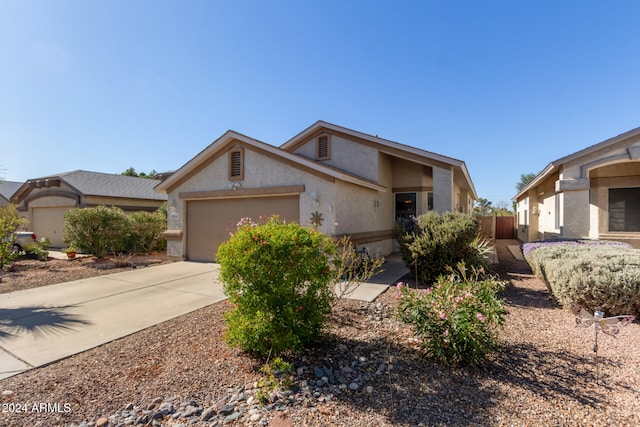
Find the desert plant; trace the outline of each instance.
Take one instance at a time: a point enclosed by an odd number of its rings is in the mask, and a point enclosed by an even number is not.
[[[530,243],[523,245],[523,252],[534,273],[543,280],[557,301],[567,309],[574,302],[592,310],[599,306],[605,313],[613,315],[640,313],[640,253],[624,243],[593,240],[574,240],[572,241],[551,241]]]
[[[446,276],[441,276],[431,289],[412,289],[401,283],[397,284],[400,292],[396,314],[400,320],[412,326],[415,334],[422,340],[422,346],[428,359],[445,365],[469,364],[474,365],[482,363],[488,353],[497,350],[499,346],[496,330],[503,323],[505,312],[502,301],[498,295],[504,288],[504,283],[492,277],[486,277],[482,271],[475,269],[468,270],[464,264],[460,263],[455,271]]]
[[[382,271],[381,268],[384,262],[384,258],[371,258],[366,248],[357,249],[352,242],[349,237],[343,237],[337,242],[338,250],[336,259],[333,260],[333,279],[336,283],[335,288],[337,297],[334,302],[353,293],[361,283],[370,279],[373,275]]]
[[[464,262],[470,266],[484,266],[486,262],[482,252],[484,247],[478,239],[480,227],[478,222],[469,215],[449,212],[442,214],[430,212],[410,220],[401,220],[397,222],[394,231],[395,237],[399,244],[401,254],[405,263],[415,277],[420,283],[427,284],[432,283],[451,266],[455,266],[458,262]]]
[[[65,243],[78,247],[82,252],[92,254],[99,258],[104,258],[111,252],[124,252],[129,234],[129,220],[121,208],[114,207],[98,206],[94,208],[78,208],[69,210],[64,216]]]
[[[297,351],[318,339],[324,329],[334,295],[332,276],[332,260],[336,257],[337,249],[331,238],[314,229],[305,228],[295,223],[285,223],[277,217],[272,217],[258,225],[249,220],[241,221],[237,230],[230,239],[219,247],[217,259],[220,264],[220,276],[224,284],[224,291],[233,307],[224,317],[228,327],[226,338],[229,343],[262,356]]]

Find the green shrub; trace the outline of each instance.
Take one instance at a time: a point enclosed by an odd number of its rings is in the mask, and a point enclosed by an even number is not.
[[[13,233],[23,226],[27,222],[22,218],[20,218],[17,210],[14,205],[9,205],[0,207],[0,268],[10,264],[20,256],[19,252],[13,249]]]
[[[129,243],[125,249],[131,252],[144,253],[148,253],[154,250],[162,250],[166,245],[166,241],[163,234],[167,226],[166,216],[160,210],[153,212],[135,212],[128,217],[129,221],[130,233]]]
[[[64,216],[65,242],[78,248],[83,252],[92,254],[99,258],[105,258],[109,253],[126,251],[127,242],[130,237],[129,219],[122,209],[115,207],[98,206],[94,208],[77,208],[69,210]]]
[[[259,390],[256,394],[257,399],[260,403],[265,404],[269,403],[269,398],[272,392],[279,390],[287,390],[291,389],[293,384],[290,377],[293,371],[292,365],[278,357],[276,357],[263,366],[259,371],[265,376],[257,382]]]
[[[609,315],[636,314],[640,312],[640,252],[623,243],[616,242],[579,240],[571,241],[537,242],[523,245],[523,252],[534,273],[543,280],[558,302],[564,307],[568,307],[575,302],[594,311],[598,306]]]
[[[48,250],[50,246],[50,239],[47,237],[43,237],[37,241],[37,245],[27,250],[26,251],[27,255],[31,257],[39,260],[46,261],[48,258],[49,253]]]
[[[484,277],[482,271],[473,269],[469,274],[464,264],[459,264],[457,271],[445,276],[441,276],[432,288],[424,289],[411,289],[401,283],[397,284],[400,292],[396,313],[400,320],[412,326],[416,335],[421,338],[426,357],[432,361],[446,365],[468,364],[477,365],[484,361],[487,354],[499,348],[496,331],[497,327],[503,323],[505,311],[501,300],[498,296],[506,284],[491,277]]]
[[[257,225],[247,221],[240,221],[238,231],[218,248],[217,259],[220,264],[220,276],[224,284],[224,291],[234,308],[224,316],[228,327],[226,338],[229,344],[263,356],[294,352],[315,341],[325,329],[326,317],[330,311],[334,296],[332,260],[336,258],[337,249],[330,237],[315,230],[302,227],[294,223],[285,223],[276,217],[272,217],[263,224]]]
[[[411,220],[402,220],[397,222],[394,230],[404,262],[418,281],[425,284],[433,283],[439,276],[447,271],[447,267],[463,262],[470,266],[485,266],[487,262],[485,255],[485,244],[478,238],[480,228],[478,222],[468,215],[459,213],[443,213],[430,212]]]

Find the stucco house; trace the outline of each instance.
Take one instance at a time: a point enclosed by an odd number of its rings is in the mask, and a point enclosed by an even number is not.
[[[257,140],[231,130],[226,132],[156,187],[157,191],[168,194],[167,254],[172,257],[202,261],[213,261],[219,245],[228,239],[240,218],[267,216],[278,213],[285,220],[316,226],[323,232],[336,237],[349,235],[356,244],[366,245],[371,255],[387,255],[392,251],[393,241],[392,231],[396,218],[423,214],[430,210],[470,212],[477,195],[464,162],[452,158],[324,122],[318,121],[278,147]]]
[[[8,205],[12,196],[20,187],[23,183],[17,182],[0,180],[0,207]]]
[[[552,162],[512,199],[517,203],[518,238],[524,242],[546,239],[580,238],[623,240],[635,245],[640,244],[640,128],[637,128]]]
[[[65,247],[63,222],[64,214],[72,208],[93,207],[102,205],[119,207],[128,212],[139,211],[154,211],[166,201],[166,196],[153,190],[160,180],[142,178],[88,171],[77,170],[54,175],[26,180],[15,193],[11,199],[12,203],[16,204],[21,215],[28,220],[28,226],[39,238],[49,237],[52,247]]]

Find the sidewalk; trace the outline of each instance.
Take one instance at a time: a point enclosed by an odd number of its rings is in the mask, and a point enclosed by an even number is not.
[[[192,262],[173,263],[9,293],[0,294],[0,380],[98,346],[225,299],[222,285],[219,281],[219,265]],[[364,301],[372,301],[407,272],[399,256],[393,255],[383,265],[383,271],[344,297]]]

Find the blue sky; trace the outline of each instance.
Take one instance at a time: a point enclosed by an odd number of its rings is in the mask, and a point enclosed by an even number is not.
[[[77,169],[119,173],[131,166],[142,172],[176,170],[228,129],[278,146],[316,121],[322,120],[466,161],[479,197],[510,204],[521,173],[538,172],[553,160],[640,126],[640,3],[636,1],[383,1],[136,1],[0,0],[0,179],[19,181]]]

